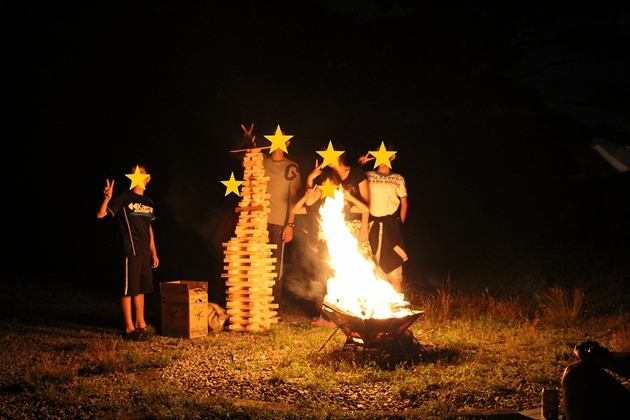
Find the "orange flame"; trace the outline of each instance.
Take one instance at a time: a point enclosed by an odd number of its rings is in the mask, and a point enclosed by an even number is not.
[[[329,263],[334,273],[327,283],[327,294],[324,301],[332,303],[339,308],[347,311],[360,318],[383,318],[402,317],[413,313],[408,304],[395,290],[388,281],[380,278],[375,274],[375,265],[371,258],[364,256],[359,250],[358,241],[352,234],[344,222],[344,199],[343,194],[338,188],[334,193],[334,197],[326,197],[325,201],[320,210],[322,231],[326,239],[330,258]]]

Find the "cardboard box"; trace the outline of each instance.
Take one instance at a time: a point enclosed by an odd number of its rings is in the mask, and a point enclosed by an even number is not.
[[[165,282],[160,282],[162,330],[162,335],[172,337],[195,338],[208,336],[208,286],[207,282],[183,280],[177,281]]]

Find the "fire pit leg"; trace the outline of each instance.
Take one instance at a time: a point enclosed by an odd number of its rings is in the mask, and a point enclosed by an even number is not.
[[[415,350],[414,353],[409,353],[405,347],[402,336],[398,336],[396,341],[400,349],[405,356],[406,357],[413,357],[415,354]],[[409,332],[407,332],[411,339],[410,343],[413,348],[414,342],[417,347],[418,349],[418,354],[419,354],[426,351],[425,349],[422,345],[412,333],[408,331]]]
[[[326,341],[320,348],[319,351],[321,351],[332,338],[336,333],[339,329],[340,328],[336,328],[330,336]]]
[[[420,352],[426,352],[426,350],[415,336],[412,336],[413,341],[418,345],[419,351]]]

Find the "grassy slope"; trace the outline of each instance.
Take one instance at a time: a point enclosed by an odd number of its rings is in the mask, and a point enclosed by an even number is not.
[[[108,293],[91,293],[76,287],[25,287],[16,285],[0,298],[0,324],[4,353],[0,359],[0,406],[7,418],[36,415],[42,418],[76,414],[75,409],[104,419],[124,412],[129,418],[211,418],[229,415],[240,418],[318,418],[329,416],[336,418],[362,418],[373,416],[396,418],[456,418],[456,413],[487,409],[523,410],[537,407],[542,386],[558,386],[562,371],[572,358],[572,346],[589,337],[614,350],[630,350],[630,334],[627,310],[620,306],[593,317],[589,308],[605,306],[597,303],[606,297],[588,291],[583,295],[567,288],[530,287],[541,293],[495,296],[489,291],[464,291],[446,279],[434,293],[414,292],[414,303],[425,310],[426,318],[413,324],[411,329],[423,348],[420,361],[407,366],[383,367],[376,362],[360,363],[340,353],[344,337],[337,333],[322,351],[317,351],[332,333],[333,328],[310,328],[308,315],[292,300],[283,305],[283,322],[260,334],[223,333],[196,340],[181,340],[161,337],[150,343],[130,343],[120,340],[118,304]],[[191,385],[196,380],[177,378],[187,361],[196,360],[200,352],[205,352],[207,361],[224,354],[225,368],[231,378],[258,374],[267,385],[289,384],[303,390],[301,402],[287,406],[259,397],[255,404],[243,393],[244,404],[237,398],[212,397],[210,389]],[[340,409],[321,396],[339,393],[342,388],[352,399],[370,389],[388,393],[394,407],[409,404],[406,414],[383,411],[387,406],[380,402],[377,414],[370,407],[370,397],[362,396],[356,403],[357,411]],[[155,295],[149,303],[149,316],[155,320],[157,299]],[[175,380],[163,380],[164,372],[174,372]],[[608,304],[617,299],[609,294]],[[21,406],[22,414],[12,411]]]

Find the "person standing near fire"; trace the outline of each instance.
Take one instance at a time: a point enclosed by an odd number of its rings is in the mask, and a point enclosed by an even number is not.
[[[124,340],[145,341],[150,339],[157,333],[154,327],[145,322],[145,295],[153,292],[153,282],[152,269],[159,265],[152,224],[155,219],[153,201],[144,194],[146,185],[150,182],[150,175],[146,172],[146,167],[139,165],[132,169],[133,173],[126,176],[132,180],[130,190],[124,192],[113,198],[114,180],[106,180],[106,185],[103,191],[104,197],[102,204],[96,214],[97,218],[103,218],[109,214],[118,218],[123,244],[125,258],[124,273],[124,279],[121,290],[121,304],[125,327],[123,335]]]
[[[271,152],[264,159],[265,176],[269,177],[267,188],[270,198],[267,228],[269,235],[269,243],[278,245],[272,252],[272,257],[276,259],[275,269],[276,277],[273,289],[274,302],[279,304],[282,296],[283,282],[283,268],[284,246],[293,240],[294,215],[289,211],[296,201],[298,191],[302,186],[300,171],[297,163],[287,158],[286,148],[290,147],[290,140],[285,140],[285,151],[281,148],[272,148]],[[248,140],[248,143],[256,147],[255,138],[252,133],[255,124],[251,124],[249,131],[245,126],[241,125],[244,137]]]
[[[369,206],[370,211],[369,234],[369,241],[373,257],[377,267],[377,274],[388,280],[397,293],[403,293],[403,264],[408,258],[404,248],[401,226],[406,220],[408,209],[408,203],[406,185],[404,177],[392,171],[391,164],[396,156],[393,145],[389,144],[383,151],[388,151],[388,161],[380,163],[375,169],[367,172],[366,176],[370,199]],[[363,165],[376,158],[368,156],[374,152],[369,152],[359,158],[359,164]]]
[[[329,165],[337,174],[341,180],[341,185],[343,189],[357,199],[368,205],[370,199],[369,194],[367,180],[365,173],[358,165],[349,166],[346,161],[345,148],[342,143],[331,142],[332,149],[337,152],[341,152],[337,158],[337,166]],[[368,232],[369,214],[346,212],[345,217],[346,224],[355,238],[357,238],[361,252],[369,254]],[[316,161],[315,169],[311,173],[307,179],[307,188],[312,189],[323,168],[320,167]]]
[[[310,324],[314,326],[334,326],[324,316],[321,311],[327,291],[327,281],[332,276],[334,271],[330,268],[327,244],[320,227],[320,209],[326,199],[323,195],[323,190],[318,187],[327,183],[336,187],[341,186],[341,180],[337,172],[332,170],[320,171],[317,159],[314,170],[307,178],[307,182],[315,186],[307,190],[304,195],[291,209],[292,216],[305,215],[306,219],[301,229],[306,239],[306,243],[310,251],[303,256],[304,268],[311,280],[310,287],[312,291],[313,301],[319,317]],[[369,208],[360,200],[341,187],[344,197],[344,214],[348,213],[369,216]]]

